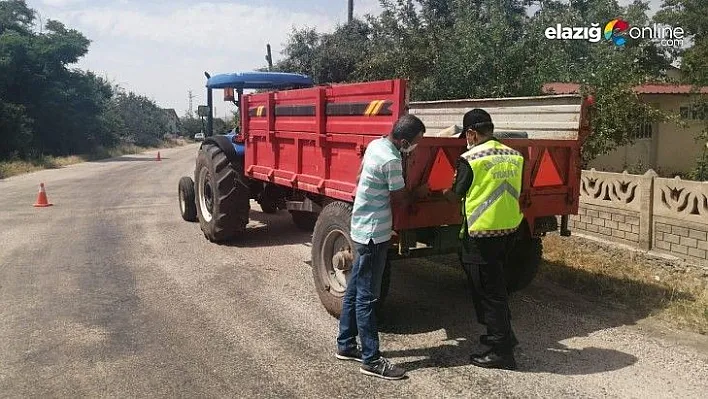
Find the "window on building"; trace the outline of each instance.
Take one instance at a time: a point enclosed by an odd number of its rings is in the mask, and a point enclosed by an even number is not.
[[[704,120],[708,119],[708,110],[706,105],[700,104],[687,104],[680,107],[680,115],[681,119],[686,120]]]
[[[632,135],[634,139],[651,139],[653,135],[653,128],[652,123],[640,123],[636,128],[636,130]]]
[[[640,125],[639,130],[637,137],[637,138],[642,139],[648,139],[652,138],[653,132],[653,128],[651,123],[644,123]]]

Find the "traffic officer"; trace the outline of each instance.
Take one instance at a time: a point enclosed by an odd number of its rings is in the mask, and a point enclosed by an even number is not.
[[[481,109],[473,109],[464,115],[461,137],[466,137],[468,150],[458,160],[453,187],[444,191],[445,197],[454,202],[461,203],[464,220],[460,234],[461,242],[460,260],[471,284],[473,301],[478,321],[487,327],[487,334],[480,337],[482,343],[491,348],[487,352],[471,355],[471,364],[487,368],[515,369],[516,365],[513,350],[517,342],[511,326],[504,270],[504,264],[516,233],[523,218],[519,203],[524,159],[520,153],[496,140],[493,136],[494,125],[489,114]]]

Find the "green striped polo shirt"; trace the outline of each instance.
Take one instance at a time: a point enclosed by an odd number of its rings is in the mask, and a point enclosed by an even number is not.
[[[392,216],[390,198],[390,192],[401,190],[405,187],[402,171],[402,161],[400,152],[388,138],[384,137],[373,141],[368,145],[362,161],[363,165],[354,203],[351,225],[351,237],[353,241],[362,244],[368,244],[371,239],[377,244],[390,240],[392,236]]]

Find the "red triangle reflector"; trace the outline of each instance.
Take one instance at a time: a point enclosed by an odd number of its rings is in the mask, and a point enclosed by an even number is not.
[[[439,149],[428,178],[428,183],[430,191],[439,191],[445,189],[450,188],[452,184],[454,176],[454,169],[447,157],[442,149]]]
[[[556,168],[556,167],[550,155],[547,150],[544,150],[540,166],[535,178],[533,185],[535,187],[558,186],[564,184],[563,180]]]

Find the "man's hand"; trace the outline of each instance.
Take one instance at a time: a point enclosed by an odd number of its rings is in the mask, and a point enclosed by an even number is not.
[[[428,196],[430,192],[429,188],[427,184],[423,184],[411,190],[407,189],[404,189],[391,193],[391,198],[393,202],[399,203],[405,206],[408,206],[414,203],[418,200],[424,198]]]
[[[455,193],[452,189],[446,189],[444,190],[443,191],[443,195],[445,198],[447,200],[454,203],[458,203],[463,199]]]

